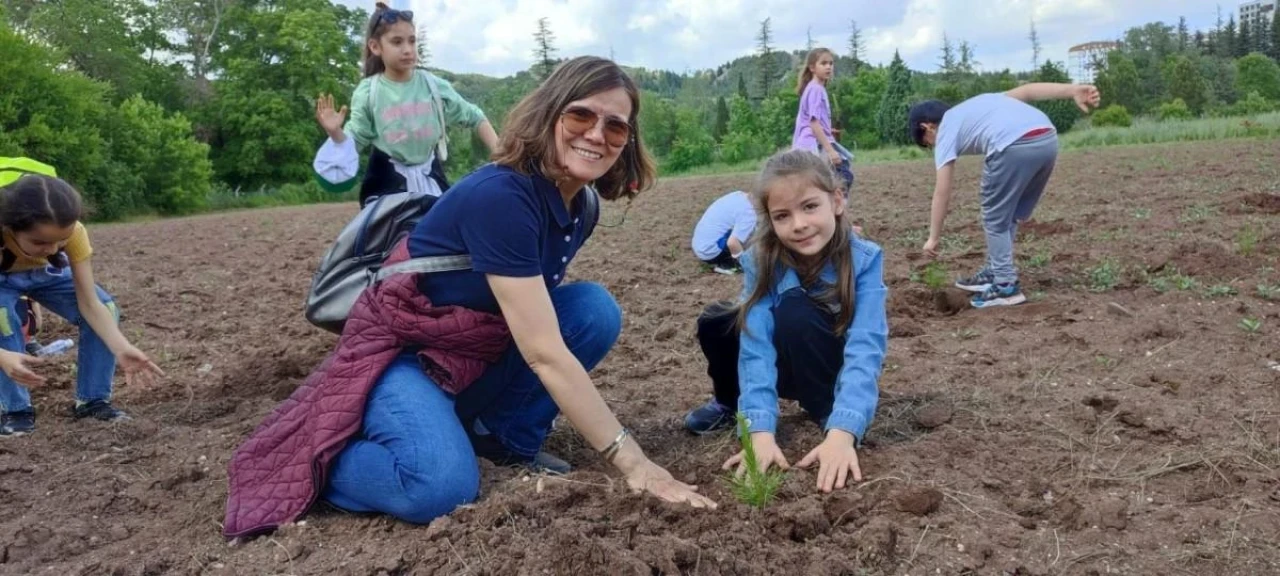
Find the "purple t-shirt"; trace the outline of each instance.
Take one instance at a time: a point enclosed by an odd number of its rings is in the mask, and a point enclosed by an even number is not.
[[[811,80],[806,86],[801,96],[793,134],[792,148],[813,151],[818,151],[820,146],[810,127],[810,120],[817,118],[828,141],[834,141],[831,127],[830,108],[827,93],[824,86],[817,80]]]

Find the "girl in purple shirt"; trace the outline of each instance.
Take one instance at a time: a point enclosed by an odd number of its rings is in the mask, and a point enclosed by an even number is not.
[[[797,93],[801,96],[793,134],[792,148],[805,150],[824,155],[830,162],[844,182],[844,192],[846,196],[852,185],[851,154],[836,142],[831,128],[831,110],[826,86],[834,74],[834,55],[828,48],[816,48],[807,55],[804,69],[798,78]]]

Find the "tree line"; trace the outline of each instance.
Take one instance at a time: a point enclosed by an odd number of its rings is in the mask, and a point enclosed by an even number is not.
[[[314,121],[314,98],[322,92],[346,99],[360,79],[359,62],[367,11],[321,0],[0,0],[0,79],[0,156],[26,155],[52,164],[84,192],[97,220],[141,214],[185,214],[223,206],[226,198],[269,196],[299,203],[332,198],[312,183],[311,160],[324,135]],[[717,162],[736,163],[757,160],[790,143],[798,101],[794,81],[813,38],[798,50],[780,49],[767,18],[755,36],[756,51],[714,68],[682,73],[627,66],[642,89],[641,134],[667,174]],[[1280,27],[1239,26],[1231,17],[1206,32],[1155,22],[1126,31],[1120,48],[1093,62],[1109,115],[1184,116],[1257,113],[1274,109],[1280,101]],[[933,97],[954,103],[978,93],[1006,90],[1026,81],[1069,81],[1064,63],[1040,59],[1039,42],[1032,23],[1033,60],[1026,70],[983,70],[975,44],[945,37],[935,70],[910,70],[897,53],[887,65],[867,62],[863,35],[856,22],[850,22],[847,45],[829,47],[838,53],[836,77],[828,87],[840,141],[854,150],[907,144],[905,117],[910,102]],[[483,109],[499,131],[507,111],[559,62],[553,32],[544,18],[536,23],[529,68],[505,78],[449,72],[447,62],[432,62],[426,25],[419,30],[420,60]],[[448,172],[456,179],[484,161],[483,147],[460,129],[451,138]],[[1043,105],[1060,131],[1069,131],[1079,115],[1069,102]]]

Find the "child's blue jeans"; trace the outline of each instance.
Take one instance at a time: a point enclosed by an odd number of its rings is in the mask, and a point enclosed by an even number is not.
[[[116,360],[114,355],[83,318],[80,313],[70,268],[48,267],[0,275],[0,345],[4,350],[25,354],[20,319],[17,308],[19,299],[23,294],[79,328],[78,359],[76,390],[76,401],[109,400],[111,393]],[[0,408],[7,412],[17,412],[32,409],[28,390],[0,371]],[[98,297],[118,319],[119,314],[113,299],[100,287],[96,287]]]

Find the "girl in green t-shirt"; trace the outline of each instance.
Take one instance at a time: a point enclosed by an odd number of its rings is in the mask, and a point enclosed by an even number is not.
[[[460,96],[447,81],[417,67],[416,39],[412,12],[392,9],[379,1],[367,27],[363,71],[365,77],[356,88],[351,100],[349,120],[347,105],[335,111],[332,96],[323,93],[317,100],[316,118],[329,137],[317,153],[313,166],[322,184],[331,191],[345,191],[354,184],[359,170],[359,150],[372,148],[370,160],[361,188],[361,204],[378,195],[403,191],[439,196],[446,186],[438,165],[447,154],[446,130],[449,125],[458,124],[474,128],[491,152],[497,148],[497,134],[480,109]]]

